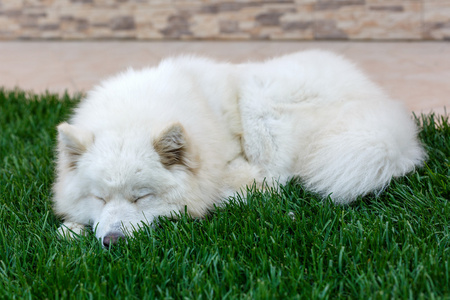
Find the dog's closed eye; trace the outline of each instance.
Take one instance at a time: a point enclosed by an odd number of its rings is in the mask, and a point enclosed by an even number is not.
[[[103,202],[104,203],[106,203],[106,200],[104,198],[97,196],[94,195],[94,198]]]
[[[133,197],[133,203],[135,203],[142,199],[147,198],[153,195],[153,193],[149,193],[141,196]]]

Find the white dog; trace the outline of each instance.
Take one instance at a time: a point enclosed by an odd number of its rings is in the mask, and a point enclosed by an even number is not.
[[[54,206],[56,213],[65,219],[60,231],[64,234],[80,233],[85,225],[92,225],[105,247],[115,243],[143,223],[151,224],[156,217],[184,211],[199,218],[248,184],[278,181],[283,184],[292,177],[298,177],[305,187],[323,197],[330,196],[335,203],[345,204],[369,193],[382,191],[393,177],[405,175],[423,162],[425,153],[416,136],[417,128],[401,104],[392,100],[353,65],[341,57],[322,51],[305,51],[258,63],[234,65],[195,57],[181,57],[164,60],[156,67],[136,71],[131,69],[105,81],[88,94],[76,110],[70,122],[59,125],[57,179],[54,188]]]

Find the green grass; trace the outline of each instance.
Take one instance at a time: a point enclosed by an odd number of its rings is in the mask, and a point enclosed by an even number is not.
[[[326,201],[322,202],[293,182],[276,191],[251,193],[246,205],[239,199],[232,199],[231,203],[204,220],[193,220],[183,216],[179,221],[162,220],[156,230],[146,228],[135,235],[136,239],[108,250],[103,249],[92,234],[72,242],[58,240],[55,231],[60,223],[51,210],[51,187],[54,177],[54,158],[55,126],[65,118],[77,102],[68,96],[39,95],[0,90],[0,298],[78,298],[181,299],[236,299],[277,299],[344,298],[365,299],[406,298],[415,299],[450,298],[450,127],[447,117],[423,116],[417,121],[422,125],[420,135],[429,154],[426,166],[407,177],[395,181],[379,198],[367,197],[349,207],[336,206]],[[295,221],[287,214],[292,211],[295,215]]]

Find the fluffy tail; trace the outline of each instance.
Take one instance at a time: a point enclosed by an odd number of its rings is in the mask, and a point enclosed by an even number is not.
[[[387,187],[393,177],[403,176],[422,164],[426,156],[425,152],[417,139],[417,130],[415,124],[400,107],[389,107],[390,111],[372,110],[369,114],[363,115],[358,114],[358,110],[345,114],[345,118],[340,118],[335,122],[328,124],[324,130],[318,133],[316,138],[308,149],[304,165],[304,169],[300,175],[306,187],[324,197],[330,195],[334,202],[344,204],[352,202],[358,197],[374,192],[380,192]],[[363,111],[368,111],[366,106]]]

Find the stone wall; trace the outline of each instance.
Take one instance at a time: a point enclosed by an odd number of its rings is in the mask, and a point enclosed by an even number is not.
[[[190,40],[195,39],[243,40],[254,39],[292,40],[337,39],[366,40],[450,40],[450,0],[291,0],[269,1],[244,0],[230,1],[208,0],[55,0],[0,0],[0,40],[21,39],[126,39],[149,40],[176,39]]]

